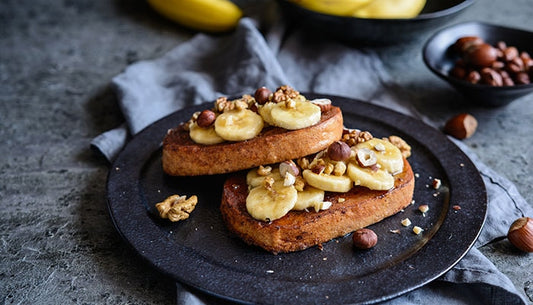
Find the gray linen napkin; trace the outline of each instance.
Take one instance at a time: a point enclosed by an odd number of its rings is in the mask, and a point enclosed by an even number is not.
[[[111,161],[128,139],[128,134],[133,135],[156,120],[183,107],[212,100],[221,95],[232,96],[250,92],[263,85],[274,88],[282,84],[289,84],[301,91],[349,96],[390,108],[403,113],[419,117],[414,108],[406,102],[402,92],[387,75],[378,56],[370,51],[356,49],[333,43],[318,46],[302,38],[302,33],[294,32],[287,36],[282,25],[276,28],[263,37],[252,20],[244,17],[233,34],[224,36],[210,36],[198,34],[189,41],[181,44],[159,59],[135,63],[112,80],[126,121],[125,125],[94,138],[91,144],[98,149]],[[461,141],[454,142],[470,157],[480,171],[488,193],[488,214],[486,223],[476,244],[456,266],[435,281],[413,291],[388,301],[383,304],[427,304],[439,302],[443,304],[526,304],[524,295],[517,291],[512,282],[493,265],[477,248],[505,235],[511,222],[521,216],[533,214],[532,209],[518,192],[512,183],[486,166]],[[192,292],[178,284],[178,304],[211,304],[218,301],[197,292]],[[354,83],[353,79],[366,80]]]

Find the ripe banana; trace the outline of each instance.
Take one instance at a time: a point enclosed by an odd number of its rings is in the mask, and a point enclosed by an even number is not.
[[[346,175],[339,176],[323,174],[317,174],[308,169],[307,169],[302,172],[303,177],[308,184],[314,187],[325,191],[338,192],[348,192],[352,188],[353,184],[352,180]]]
[[[394,178],[391,174],[386,171],[381,169],[375,170],[368,168],[363,168],[353,163],[349,163],[347,169],[347,173],[351,180],[353,180],[355,185],[365,186],[366,187],[373,190],[387,190],[391,189],[394,185]]]
[[[308,185],[306,185],[302,192],[298,192],[297,200],[292,210],[302,210],[313,207],[317,211],[321,209],[321,206],[324,200],[324,196],[325,192],[321,190]]]
[[[189,129],[189,134],[192,140],[198,144],[211,145],[220,143],[224,141],[224,139],[217,135],[213,126],[206,128],[199,127],[196,122],[190,124]]]
[[[275,181],[272,186],[272,191],[263,186],[259,186],[251,189],[246,199],[246,207],[248,212],[253,218],[265,221],[272,221],[281,218],[293,208],[297,200],[298,193],[294,186],[284,186],[282,181]]]
[[[294,130],[309,127],[319,122],[321,117],[321,112],[320,107],[307,101],[295,100],[293,106],[287,106],[287,104],[282,102],[274,105],[270,111],[270,115],[273,122],[273,125],[290,130]]]
[[[358,8],[368,3],[373,0],[290,0],[294,3],[310,10],[325,14],[343,16],[349,16]]]
[[[262,117],[256,113],[248,109],[243,109],[237,110],[238,109],[224,112],[217,117],[214,124],[215,132],[222,138],[229,141],[242,141],[254,138],[256,136],[260,133],[264,126]]]
[[[243,14],[240,8],[232,2],[228,0],[147,0],[153,9],[168,18],[190,28],[197,30],[211,32],[224,32],[235,28]]]
[[[426,4],[426,0],[372,0],[366,5],[359,8],[353,12],[353,17],[366,18],[386,19],[401,18],[414,18],[420,13]]]
[[[367,148],[375,152],[377,159],[377,164],[379,164],[381,169],[385,170],[393,175],[402,172],[403,168],[403,159],[401,151],[394,145],[388,141],[377,138],[373,138],[373,139],[357,144],[355,148]]]

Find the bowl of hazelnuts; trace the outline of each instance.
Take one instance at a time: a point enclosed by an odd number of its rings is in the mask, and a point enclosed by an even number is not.
[[[525,95],[533,93],[533,32],[480,22],[468,22],[451,26],[441,30],[432,36],[425,44],[423,50],[423,59],[428,68],[438,76],[448,82],[468,99],[478,104],[490,106],[503,106]]]

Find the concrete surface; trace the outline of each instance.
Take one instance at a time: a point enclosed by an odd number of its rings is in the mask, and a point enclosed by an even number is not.
[[[0,300],[7,304],[175,304],[175,288],[172,282],[155,272],[126,247],[113,227],[106,210],[105,187],[108,164],[89,150],[89,142],[95,136],[120,124],[122,120],[115,98],[108,86],[110,79],[134,61],[158,57],[194,34],[160,18],[142,1],[46,0],[5,0],[0,3],[0,193],[2,208],[0,219]],[[423,36],[411,45],[382,50],[382,55],[393,76],[399,76],[400,83],[416,93],[413,103],[421,112],[437,122],[443,122],[453,114],[464,111],[474,114],[480,122],[478,132],[465,143],[475,150],[483,161],[514,182],[529,203],[533,205],[533,149],[533,94],[504,107],[491,109],[463,105],[461,97],[429,72],[422,63],[419,49],[427,36]],[[502,1],[496,0],[479,0],[476,4],[454,21],[483,20],[533,30],[533,7],[529,0]],[[519,253],[505,240],[480,249],[533,303],[533,255]]]

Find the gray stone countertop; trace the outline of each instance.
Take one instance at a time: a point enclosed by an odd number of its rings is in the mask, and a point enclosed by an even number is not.
[[[175,304],[175,287],[172,281],[153,270],[122,242],[107,213],[105,188],[108,164],[89,149],[89,142],[95,136],[120,124],[122,120],[116,99],[109,87],[110,79],[134,61],[158,57],[194,34],[160,18],[142,1],[107,1],[81,0],[75,1],[7,0],[0,3],[0,195],[2,207],[0,218],[0,297],[4,304]],[[428,34],[409,45],[392,47],[380,52],[392,76],[403,86],[416,93],[412,102],[421,113],[441,124],[458,112],[469,112],[479,120],[477,133],[465,142],[487,164],[513,182],[529,203],[533,205],[533,149],[533,95],[526,96],[505,107],[493,108],[465,105],[462,97],[426,69],[422,61],[420,49]],[[479,0],[451,23],[469,20],[481,20],[526,29],[533,29],[533,6],[529,0]],[[480,249],[533,303],[533,255],[516,252],[506,239]]]

